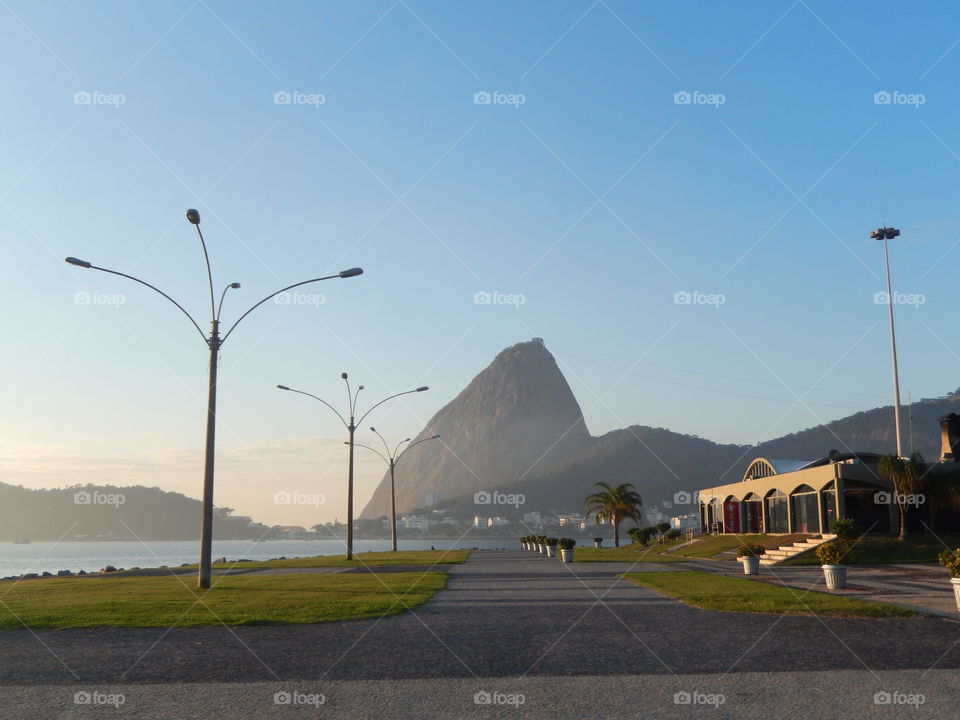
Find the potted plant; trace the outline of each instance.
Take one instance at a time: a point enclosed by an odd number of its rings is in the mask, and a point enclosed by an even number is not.
[[[746,544],[738,549],[737,556],[742,563],[745,575],[757,575],[759,572],[759,556],[765,552],[764,546],[753,544]]]
[[[603,537],[596,537],[592,539],[596,548],[602,548]]]
[[[539,554],[546,554],[546,546],[545,542],[547,537],[541,535],[537,537],[537,542],[538,550]]]
[[[576,543],[574,539],[570,538],[560,538],[558,542],[562,562],[568,563],[573,561],[573,549]]]
[[[558,539],[553,537],[545,538],[546,553],[547,557],[555,557],[555,549],[558,543]]]
[[[958,610],[960,610],[960,548],[954,551],[946,550],[942,551],[939,556],[939,563],[946,568],[950,575],[950,581],[953,588]]]
[[[521,540],[522,546],[524,550],[529,550],[530,542],[530,537],[529,535],[521,538]]]
[[[827,589],[842,589],[846,587],[847,567],[840,564],[847,549],[846,543],[838,541],[831,541],[821,544],[816,548],[815,553],[822,566],[826,583]]]

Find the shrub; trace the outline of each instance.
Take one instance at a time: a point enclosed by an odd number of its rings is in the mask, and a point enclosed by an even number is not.
[[[855,520],[848,518],[838,518],[834,523],[833,531],[836,536],[836,540],[844,544],[848,544],[857,537],[858,529]]]
[[[819,545],[814,552],[822,565],[840,565],[846,550],[846,546],[840,542],[833,541]]]
[[[766,549],[763,546],[754,544],[747,544],[740,547],[737,552],[737,558],[746,557],[758,557],[764,553]]]
[[[563,550],[572,550],[577,542],[571,538],[560,538],[558,541],[559,547]]]
[[[553,537],[546,537],[544,543],[544,544],[550,547],[556,547],[558,543],[558,539]]]
[[[668,522],[661,522],[655,526],[657,533],[664,534],[669,531],[671,526]]]
[[[944,549],[939,555],[938,558],[941,565],[947,568],[951,578],[960,578],[960,547],[954,551]]]
[[[678,529],[672,529],[666,533],[666,538],[669,540],[675,540],[681,536],[681,531]]]
[[[656,529],[652,527],[644,527],[640,528],[633,528],[627,533],[633,541],[645,546],[656,532]]]

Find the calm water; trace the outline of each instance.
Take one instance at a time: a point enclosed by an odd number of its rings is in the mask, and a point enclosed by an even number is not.
[[[197,562],[199,555],[199,541],[157,541],[141,543],[137,541],[71,542],[38,542],[20,545],[9,542],[0,543],[0,577],[48,571],[54,574],[60,570],[96,572],[108,564],[118,568],[172,566]],[[344,554],[344,541],[321,539],[308,541],[284,540],[253,542],[246,540],[213,541],[213,558],[265,560],[283,556],[288,557]],[[401,550],[448,549],[484,549],[519,548],[518,540],[510,538],[494,539],[465,538],[461,539],[400,539],[397,546]],[[354,542],[355,553],[390,550],[390,539],[365,540],[360,538]]]

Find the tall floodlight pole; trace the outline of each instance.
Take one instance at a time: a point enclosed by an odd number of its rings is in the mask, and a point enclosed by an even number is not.
[[[883,244],[886,275],[887,299],[892,359],[892,366],[894,401],[894,414],[896,445],[896,453],[898,457],[903,457],[902,449],[900,411],[900,393],[897,354],[894,321],[894,298],[892,289],[888,247],[888,241],[899,236],[900,230],[890,227],[883,227],[875,230],[869,235],[873,239],[881,240]]]
[[[65,260],[69,264],[87,269],[93,269],[130,279],[153,290],[175,305],[190,321],[208,346],[209,354],[208,395],[202,508],[201,513],[201,542],[198,575],[198,587],[205,589],[210,587],[212,542],[216,409],[219,350],[238,324],[256,308],[277,295],[299,286],[328,279],[353,277],[363,273],[362,268],[354,268],[332,275],[299,282],[272,293],[252,306],[238,318],[222,337],[220,333],[220,316],[225,295],[229,289],[240,289],[240,283],[234,282],[227,285],[221,295],[219,304],[215,304],[214,288],[209,257],[200,226],[200,216],[198,210],[190,209],[186,211],[186,219],[196,227],[203,251],[208,278],[211,307],[210,336],[205,335],[193,316],[169,295],[147,282],[128,274],[93,265],[89,262],[68,256]]]
[[[407,438],[398,443],[392,453],[385,439],[374,427],[370,427],[370,431],[375,433],[383,443],[386,456],[373,447],[356,442],[357,447],[365,448],[374,452],[389,465],[391,498],[391,529],[392,551],[397,551],[397,536],[395,490],[395,468],[400,459],[412,448],[426,441],[440,438],[439,434],[423,438],[406,447],[403,451],[397,454],[402,445],[410,442],[411,438]]]
[[[348,431],[349,442],[345,443],[349,446],[348,467],[346,548],[345,560],[353,560],[353,518],[354,458],[355,434],[356,428],[375,408],[391,399],[404,395],[428,390],[428,386],[422,386],[415,389],[394,394],[374,404],[361,416],[359,420],[355,420],[357,395],[365,388],[361,384],[354,393],[351,389],[347,372],[342,372],[341,377],[346,384],[348,395],[349,421],[328,402],[315,395],[283,385],[275,386],[279,389],[305,395],[319,401],[335,413]]]

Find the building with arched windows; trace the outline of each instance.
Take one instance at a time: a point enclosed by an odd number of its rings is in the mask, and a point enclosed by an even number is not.
[[[700,524],[702,532],[783,534],[792,533],[830,533],[836,517],[848,517],[856,520],[859,526],[877,532],[889,532],[896,524],[896,505],[892,502],[889,483],[880,476],[877,466],[881,456],[873,453],[833,453],[831,457],[808,461],[757,458],[750,462],[741,481],[721,486],[701,489],[699,493]]]

